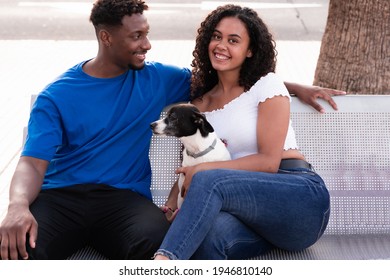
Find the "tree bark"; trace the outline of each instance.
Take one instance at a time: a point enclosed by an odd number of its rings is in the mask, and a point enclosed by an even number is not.
[[[320,86],[343,90],[351,94],[390,94],[390,0],[330,0],[326,29],[323,36],[313,84]]]

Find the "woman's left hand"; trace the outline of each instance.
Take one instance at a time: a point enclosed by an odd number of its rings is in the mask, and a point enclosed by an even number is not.
[[[194,166],[181,167],[176,170],[176,173],[180,174],[181,172],[185,177],[185,181],[184,179],[183,185],[181,189],[181,194],[184,198],[189,189],[190,185],[192,181],[192,177],[199,171],[200,171],[199,165],[196,165]]]

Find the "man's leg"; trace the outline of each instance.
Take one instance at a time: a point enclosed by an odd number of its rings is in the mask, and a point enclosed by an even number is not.
[[[151,259],[161,243],[169,227],[169,223],[162,212],[153,202],[142,196],[129,190],[118,189],[106,186],[99,192],[94,193],[97,199],[93,199],[96,203],[92,208],[95,217],[91,229],[92,234],[91,239],[91,245],[110,259]]]
[[[42,191],[30,207],[31,211],[38,223],[38,234],[35,249],[30,248],[27,241],[27,247],[30,259],[55,259],[53,260],[65,259],[80,248],[86,245],[87,235],[84,216],[85,211],[84,208],[85,204],[82,200],[82,195],[83,191],[81,186],[66,187],[66,188],[46,190]]]

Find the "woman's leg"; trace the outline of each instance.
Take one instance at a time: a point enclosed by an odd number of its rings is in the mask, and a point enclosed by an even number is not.
[[[214,260],[231,259],[246,259],[263,254],[273,248],[271,244],[244,224],[234,216],[226,212],[221,211],[218,215],[207,235],[197,250],[191,258],[192,259]]]
[[[297,250],[305,248],[313,244],[321,235],[325,229],[329,215],[329,195],[321,178],[308,169],[285,171],[289,174],[280,173],[276,174],[233,170],[213,170],[201,172],[195,175],[184,204],[171,227],[158,252],[172,259],[187,259],[191,257],[206,237],[215,222],[220,211],[224,211],[233,215],[259,235],[275,246],[289,250]]]

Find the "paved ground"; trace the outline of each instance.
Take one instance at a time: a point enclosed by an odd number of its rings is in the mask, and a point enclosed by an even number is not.
[[[146,12],[151,28],[149,37],[158,40],[174,39],[185,40],[193,40],[200,22],[204,19],[209,12],[222,4],[233,3],[251,7],[256,10],[279,40],[321,40],[327,14],[328,0],[247,0],[243,1],[219,0],[206,1],[198,0],[145,0],[150,9]],[[95,40],[95,35],[93,29],[89,23],[89,14],[94,0],[74,0],[70,1],[56,0],[0,0],[0,38],[4,39],[65,40]]]
[[[8,202],[8,188],[21,150],[23,139],[23,128],[27,125],[31,94],[36,94],[57,75],[80,61],[93,57],[98,49],[95,40],[81,31],[84,25],[78,22],[80,28],[67,29],[66,33],[61,30],[74,26],[77,15],[73,12],[74,18],[70,18],[69,12],[58,6],[66,3],[54,0],[51,2],[15,1],[0,0],[0,22],[3,27],[0,32],[0,79],[1,83],[0,106],[0,222],[4,216]],[[322,0],[316,1],[301,0],[302,5],[290,1],[280,1],[276,10],[269,9],[263,1],[247,1],[251,5],[260,5],[266,21],[278,33],[277,48],[279,53],[277,71],[286,81],[311,84],[319,52],[321,35],[326,21],[327,1]],[[170,4],[161,4],[161,1],[149,1],[154,9],[148,17],[154,33],[152,42],[153,48],[148,55],[148,60],[156,60],[183,66],[190,66],[193,41],[187,38],[193,31],[180,35],[172,31],[180,27],[174,19],[180,16],[188,19],[191,23],[201,21],[193,17],[204,17],[204,6],[216,1],[193,1],[199,4],[191,4],[192,1],[181,1],[172,0]],[[188,12],[191,7],[185,5],[197,5],[202,8],[194,15]],[[47,20],[39,31],[35,24],[45,18]],[[160,25],[159,20],[166,24],[162,33],[158,32]],[[71,39],[60,34],[74,34]],[[31,40],[32,34],[37,34],[35,40]],[[51,17],[44,17],[45,13],[50,13]],[[35,26],[32,31],[28,26]],[[85,3],[78,3],[84,7]],[[46,33],[41,33],[44,28]],[[90,2],[85,0],[78,2]],[[320,4],[309,4],[315,2]]]

